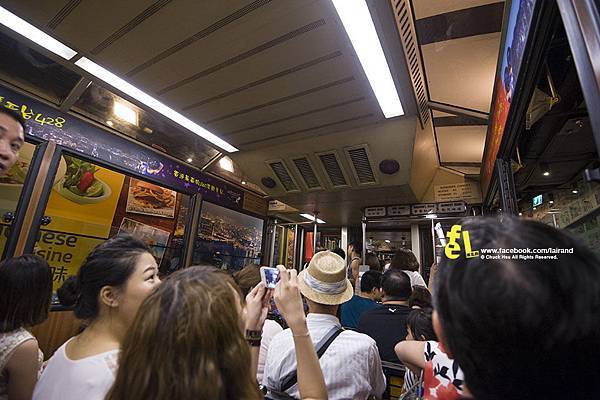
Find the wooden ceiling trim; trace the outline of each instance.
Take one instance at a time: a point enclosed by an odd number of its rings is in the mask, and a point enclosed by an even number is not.
[[[268,82],[319,64],[336,58],[342,55],[341,51],[336,51],[331,53],[285,70],[279,72],[242,86],[194,103],[182,108],[184,110],[189,110],[204,105],[213,101],[218,100]]]
[[[299,92],[286,96],[264,103],[251,107],[229,114],[210,120],[205,122],[205,124],[210,124],[226,119],[244,114],[287,101],[300,97],[337,86],[353,81],[355,80],[354,76],[350,76],[348,77],[306,90]]]
[[[190,45],[197,41],[206,37],[220,29],[241,18],[267,4],[271,2],[271,0],[257,0],[229,15],[200,31],[190,37],[167,49],[140,65],[130,71],[125,75],[131,77],[162,60]]]
[[[272,40],[264,43],[256,47],[216,65],[212,66],[189,77],[181,80],[162,89],[156,93],[161,96],[168,92],[190,83],[193,81],[211,74],[224,68],[230,66],[280,44],[284,43],[298,36],[311,31],[325,25],[325,19],[320,19],[295,30],[287,33]]]

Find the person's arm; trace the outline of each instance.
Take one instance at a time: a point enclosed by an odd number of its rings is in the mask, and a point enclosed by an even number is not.
[[[36,340],[27,340],[15,349],[9,359],[5,367],[8,372],[8,400],[31,400],[37,380],[39,368],[38,359],[38,345]]]
[[[353,285],[356,286],[358,280],[359,274],[360,259],[356,259],[351,262],[352,281],[351,279]]]
[[[263,327],[268,313],[270,299],[273,291],[267,290],[263,282],[260,283],[250,291],[246,297],[246,316],[245,327],[246,331],[262,332]],[[251,360],[251,372],[252,376],[256,377],[257,373],[260,346],[250,346]]]
[[[433,263],[431,267],[430,268],[430,272],[429,276],[428,285],[427,286],[430,293],[433,293],[434,284],[434,280],[438,271],[438,267],[436,263]]]
[[[295,347],[297,366],[298,387],[301,399],[308,400],[328,400],[328,395],[324,379],[320,364],[312,341],[308,330],[302,300],[298,286],[297,270],[287,270],[282,266],[278,266],[280,273],[280,279],[276,287],[274,296],[277,307],[285,319],[292,333]]]
[[[421,370],[425,369],[425,364],[424,351],[426,342],[410,340],[405,340],[396,344],[394,349],[398,357],[406,367],[410,369],[414,374],[418,376]]]

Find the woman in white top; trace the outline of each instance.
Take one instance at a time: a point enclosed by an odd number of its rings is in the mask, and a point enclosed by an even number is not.
[[[423,286],[427,287],[427,285],[419,272],[419,263],[416,257],[412,251],[408,249],[400,248],[402,249],[397,250],[392,259],[390,264],[389,269],[401,270],[406,273],[409,277],[411,281],[411,286]]]
[[[160,283],[156,261],[144,243],[128,235],[113,238],[95,248],[88,256],[78,272],[76,289],[73,295],[75,316],[88,322],[87,328],[80,334],[72,338],[62,345],[50,359],[37,384],[33,396],[33,400],[98,400],[103,399],[113,383],[117,367],[117,356],[122,341],[132,322],[141,303]]]
[[[25,329],[43,322],[47,317],[52,293],[52,273],[47,263],[44,259],[31,255],[26,255],[5,260],[0,264],[0,400],[12,400],[31,399],[43,358],[36,339]]]

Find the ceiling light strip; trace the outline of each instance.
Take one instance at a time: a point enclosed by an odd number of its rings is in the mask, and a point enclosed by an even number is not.
[[[315,221],[315,216],[307,213],[303,213],[299,215],[313,222]],[[317,222],[318,224],[322,224],[326,223],[326,222],[318,218],[317,217]]]
[[[385,117],[389,118],[404,115],[404,110],[395,87],[393,79],[367,5],[365,0],[331,0],[342,22],[356,52],[365,73]]]
[[[83,57],[74,63],[79,67],[127,95],[130,96],[146,106],[161,114],[167,118],[192,132],[218,147],[230,153],[238,151],[238,149],[176,111],[104,68],[85,57]]]
[[[77,52],[19,17],[2,7],[0,7],[0,23],[10,29],[51,52],[65,59],[69,60],[75,56]]]

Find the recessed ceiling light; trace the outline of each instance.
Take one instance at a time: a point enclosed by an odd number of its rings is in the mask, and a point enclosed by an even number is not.
[[[107,120],[106,123],[108,126],[113,127],[114,125],[113,121],[109,120]]]
[[[234,168],[232,160],[229,157],[225,156],[219,160],[219,164],[220,168],[227,171],[232,173],[234,172]]]
[[[119,101],[115,101],[113,107],[113,111],[114,115],[123,120],[133,125],[138,125],[138,115],[137,111],[127,104],[123,102]]]
[[[311,214],[306,213],[302,213],[299,215],[309,220],[314,222],[315,218],[315,216]],[[317,222],[318,224],[322,224],[326,223],[325,221],[318,218],[317,217]]]
[[[65,59],[69,60],[75,56],[77,52],[19,17],[2,7],[0,7],[0,23],[29,40],[57,55]]]
[[[518,212],[520,213],[517,215],[522,216],[522,212]]]
[[[385,242],[387,243],[391,243],[391,241],[386,239]]]
[[[573,189],[572,192],[574,194],[578,194],[578,190],[577,189]]]
[[[191,158],[187,158],[187,162],[190,163],[194,160]]]
[[[543,174],[543,176],[550,176],[550,172],[548,171],[544,171]]]
[[[222,139],[153,97],[99,65],[85,57],[83,57],[75,62],[77,66],[105,82],[116,89],[129,96],[166,117],[172,121],[198,135],[214,145],[227,152],[236,152],[238,149]]]
[[[153,130],[152,129],[148,127],[144,127],[143,130],[145,132],[149,134],[152,134],[153,132]]]
[[[243,185],[246,185],[246,181],[241,181],[242,186]]]
[[[331,0],[343,24],[383,113],[386,118],[404,115],[403,107],[400,100],[386,59],[373,22],[372,18],[365,0]]]

